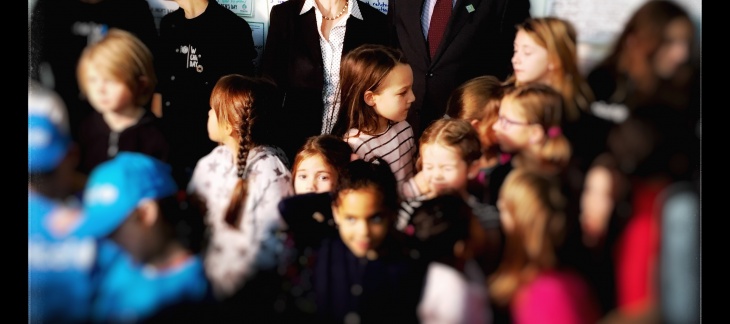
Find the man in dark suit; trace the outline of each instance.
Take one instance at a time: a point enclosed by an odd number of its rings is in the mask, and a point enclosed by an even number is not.
[[[273,7],[270,14],[270,24],[265,48],[262,57],[261,69],[262,76],[273,80],[285,94],[284,113],[281,126],[286,130],[280,145],[291,162],[308,137],[322,134],[324,104],[326,97],[323,93],[326,80],[325,64],[332,64],[332,56],[323,57],[318,20],[323,24],[329,23],[323,17],[319,17],[321,9],[314,8],[315,1],[289,0]],[[354,48],[366,43],[392,45],[386,15],[365,3],[358,0],[348,0],[345,9],[340,12],[339,6],[333,10],[333,15],[338,12],[350,14],[334,17],[335,24],[339,23],[339,17],[346,18],[344,40],[335,33],[328,36],[330,44],[341,41],[341,54],[333,53],[329,55],[339,55],[343,57]]]
[[[432,14],[437,12],[436,0],[389,0],[388,14],[398,43],[413,69],[414,79],[413,89],[416,99],[409,112],[408,121],[414,129],[415,135],[419,137],[423,130],[433,121],[444,116],[447,101],[452,91],[467,80],[482,75],[494,75],[503,81],[512,71],[511,59],[516,31],[515,25],[530,17],[530,0],[450,0],[452,8],[450,15],[446,17],[445,29],[438,45],[429,43],[429,32]],[[429,45],[433,46],[433,56],[429,49]]]

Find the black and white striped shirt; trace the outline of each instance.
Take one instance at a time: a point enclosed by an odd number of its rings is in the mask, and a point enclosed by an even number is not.
[[[414,174],[416,153],[416,149],[414,135],[411,127],[405,120],[397,123],[389,125],[385,132],[375,135],[369,135],[361,132],[358,134],[358,129],[350,129],[344,139],[352,148],[355,153],[364,160],[369,161],[375,158],[379,157],[388,163],[396,178],[399,192],[405,182],[409,180]]]

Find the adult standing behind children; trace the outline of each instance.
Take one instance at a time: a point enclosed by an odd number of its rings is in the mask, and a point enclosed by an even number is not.
[[[222,6],[217,1],[203,0],[174,0],[180,8],[162,17],[160,24],[160,53],[155,59],[160,82],[153,103],[153,111],[161,117],[170,146],[170,162],[173,168],[173,175],[181,188],[185,188],[189,180],[196,162],[215,147],[215,143],[208,139],[206,125],[207,115],[211,91],[220,77],[227,74],[254,75],[253,61],[257,55],[254,47],[251,28],[245,20]]]
[[[82,99],[76,77],[76,65],[84,48],[99,40],[111,28],[119,28],[134,34],[154,53],[158,39],[158,35],[154,20],[147,1],[143,0],[37,0],[31,18],[30,38],[32,48],[30,74],[32,78],[41,82],[46,87],[58,93],[65,103],[68,114],[72,139],[76,141],[80,129],[79,125],[85,117],[94,111],[88,102]]]
[[[408,120],[413,127],[417,138],[430,123],[444,115],[447,101],[453,90],[466,81],[480,75],[493,75],[503,81],[512,70],[510,64],[514,37],[516,32],[515,25],[530,17],[530,0],[509,0],[489,1],[475,0],[465,3],[455,0],[389,0],[388,15],[394,28],[399,45],[413,67],[414,81],[413,89],[416,99],[410,112]]]
[[[132,151],[144,153],[164,161],[168,159],[169,145],[163,134],[159,119],[150,111],[143,107],[150,102],[157,80],[153,64],[153,53],[133,34],[120,29],[113,28],[98,42],[87,47],[80,58],[77,71],[80,89],[96,111],[82,121],[79,139],[81,154],[80,171],[87,175],[99,164],[112,158],[120,151]]]
[[[287,94],[284,106],[286,118],[281,119],[289,135],[283,148],[291,162],[308,137],[330,133],[338,115],[339,106],[336,95],[339,82],[341,58],[360,45],[368,43],[389,45],[390,41],[386,16],[370,6],[355,0],[290,0],[273,7],[270,14],[270,24],[265,48],[262,57],[262,75],[273,80]]]

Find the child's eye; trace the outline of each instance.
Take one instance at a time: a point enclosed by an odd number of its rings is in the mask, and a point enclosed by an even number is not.
[[[303,180],[306,179],[306,174],[299,174],[295,177],[298,179],[299,179]]]
[[[380,216],[376,216],[369,218],[369,222],[375,224],[379,224],[383,222],[383,218]]]
[[[331,178],[327,175],[320,175],[319,180],[322,181],[329,181],[330,179]]]
[[[345,219],[346,222],[351,223],[353,223],[357,220],[354,217],[350,216],[346,216]]]

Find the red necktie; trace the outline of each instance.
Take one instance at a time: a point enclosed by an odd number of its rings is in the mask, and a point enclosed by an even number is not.
[[[430,55],[433,59],[442,39],[448,22],[452,11],[452,0],[436,0],[436,1],[431,18],[428,33],[428,40]]]

